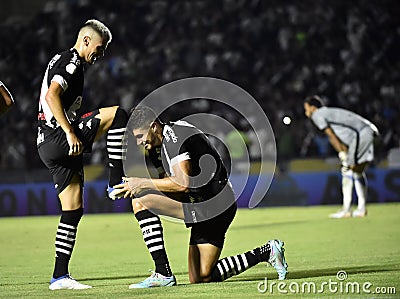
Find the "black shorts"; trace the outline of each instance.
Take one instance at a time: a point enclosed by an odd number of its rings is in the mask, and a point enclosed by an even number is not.
[[[83,186],[84,177],[83,170],[83,155],[75,156],[68,156],[69,146],[65,134],[61,127],[58,127],[51,135],[46,138],[44,142],[38,145],[38,150],[40,158],[49,170],[53,177],[53,181],[58,194],[60,194],[69,184],[74,174],[78,174],[81,180],[82,186]],[[75,133],[82,143],[83,145],[84,153],[90,153],[100,124],[100,119],[94,117],[100,113],[96,110],[85,114],[72,124]]]
[[[190,241],[190,245],[203,244],[211,244],[217,247],[222,249],[224,244],[225,236],[226,233],[236,214],[237,208],[236,202],[233,204],[221,214],[209,220],[192,224],[191,229]]]

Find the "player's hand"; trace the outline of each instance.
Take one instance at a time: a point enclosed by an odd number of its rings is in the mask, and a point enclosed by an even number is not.
[[[338,154],[338,156],[342,166],[347,167],[349,166],[347,160],[347,153],[344,151],[340,151]]]
[[[142,190],[140,187],[141,178],[135,178],[131,177],[129,178],[123,177],[123,183],[113,186],[114,189],[120,189],[120,192],[116,193],[119,194],[124,193],[123,197],[125,198],[130,197],[132,198],[138,195]]]
[[[76,156],[82,154],[83,150],[82,142],[79,139],[74,133],[67,133],[66,135],[67,141],[69,145],[69,151],[68,155],[71,156]]]

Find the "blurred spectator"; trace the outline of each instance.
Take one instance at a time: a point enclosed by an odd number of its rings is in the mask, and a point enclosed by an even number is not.
[[[121,104],[124,108],[134,105],[155,89],[171,81],[191,76],[210,76],[224,79],[238,85],[250,93],[261,104],[273,127],[278,145],[286,144],[287,130],[291,129],[293,151],[288,158],[318,156],[323,156],[313,138],[307,143],[306,119],[297,104],[310,94],[323,94],[329,104],[351,110],[375,122],[382,133],[382,155],[386,156],[390,148],[399,146],[400,140],[400,62],[398,52],[400,45],[400,2],[394,0],[380,1],[328,1],[300,2],[249,0],[195,1],[138,1],[106,0],[99,2],[92,0],[63,0],[48,2],[39,13],[27,18],[10,17],[0,22],[0,36],[2,41],[0,49],[0,71],[2,78],[18,100],[18,105],[0,118],[0,153],[9,151],[8,140],[13,140],[15,147],[29,151],[29,161],[14,163],[2,162],[0,167],[18,167],[25,162],[27,168],[43,167],[35,152],[30,152],[35,141],[25,131],[35,127],[35,109],[31,109],[39,94],[37,87],[42,79],[44,60],[73,42],[74,30],[84,19],[97,18],[109,24],[115,38],[104,60],[90,69],[85,91],[85,105],[92,103],[101,106]],[[276,120],[280,110],[290,111],[296,126],[279,129],[280,122]],[[213,107],[192,106],[206,113],[212,111]],[[98,107],[82,107],[84,112]],[[16,124],[19,128],[9,127],[8,123]],[[93,162],[103,160],[99,156]]]

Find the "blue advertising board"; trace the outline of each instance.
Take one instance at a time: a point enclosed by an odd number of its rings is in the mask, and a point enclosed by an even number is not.
[[[238,174],[231,176],[231,181],[237,194],[237,202],[239,207],[251,207],[251,202],[257,202],[257,207],[276,206],[341,204],[341,177],[339,172],[307,172],[291,173],[276,173],[269,187],[270,178],[268,175],[256,176],[246,176]],[[49,182],[47,183],[12,184],[0,184],[0,217],[13,216],[44,215],[59,215],[60,207],[53,184]],[[368,182],[368,202],[400,202],[400,169],[371,169],[367,172]],[[131,201],[127,199],[112,201],[106,198],[105,189],[106,181],[85,182],[84,200],[85,204],[85,213],[118,213],[131,211]]]

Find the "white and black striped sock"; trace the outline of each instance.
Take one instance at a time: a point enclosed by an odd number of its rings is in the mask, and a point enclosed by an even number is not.
[[[147,247],[152,257],[156,267],[155,272],[159,273],[165,276],[172,276],[172,272],[170,268],[168,258],[165,249],[164,245],[163,232],[162,224],[160,218],[156,215],[147,210],[136,212],[135,216],[139,223],[140,227],[142,231],[143,237]]]
[[[56,250],[56,258],[54,270],[53,274],[53,278],[57,278],[65,275],[69,273],[68,268],[70,258],[73,251],[76,239],[77,227],[80,220],[83,214],[83,209],[80,209],[72,211],[63,211],[57,230],[55,244]]]
[[[211,281],[216,282],[225,280],[235,275],[237,275],[245,271],[249,268],[257,264],[261,261],[259,256],[257,256],[257,250],[259,251],[259,248],[248,252],[237,255],[224,258],[218,261],[213,270],[211,274]]]
[[[109,172],[109,186],[111,187],[117,184],[121,183],[123,175],[124,177],[123,162],[126,157],[126,145],[124,141],[124,135],[126,131],[126,125],[128,117],[126,113],[122,108],[118,108],[116,112],[114,120],[110,128],[107,133],[106,144],[107,151],[109,162],[108,160]]]
[[[56,247],[56,253],[57,255],[61,253],[66,255],[71,256],[72,251],[75,243],[76,237],[77,228],[78,227],[63,223],[60,222],[58,226],[56,237],[55,245]]]

